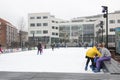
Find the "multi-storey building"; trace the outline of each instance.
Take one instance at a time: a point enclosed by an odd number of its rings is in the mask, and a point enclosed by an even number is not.
[[[95,37],[94,32],[95,28],[94,30],[94,23],[91,21],[87,21],[89,22],[84,21],[84,19],[71,19],[73,20],[64,23],[64,22],[59,23],[59,29],[60,27],[59,32],[60,30],[59,34],[60,32],[59,38],[60,36],[60,40],[64,40],[62,41],[67,40],[67,42],[90,42],[92,40],[93,41]]]
[[[15,40],[15,39],[17,35],[17,30],[15,26],[14,26],[9,22],[5,20],[0,18],[0,44],[4,47],[11,47],[12,44],[11,43],[17,40]]]
[[[42,42],[46,44],[48,43],[55,42],[59,40],[59,26],[58,22],[61,20],[54,17],[54,16],[49,13],[30,13],[28,16],[28,30],[29,42],[32,43],[37,44],[38,42]]]
[[[115,11],[117,12],[109,13],[108,16],[108,46],[111,47],[115,47],[115,29],[118,27],[120,27],[120,11]],[[103,35],[103,41],[106,42],[106,20],[107,19],[103,18],[103,15],[99,15],[101,16],[96,20],[96,33],[98,36],[96,37],[100,36],[98,37],[102,39],[102,33]],[[99,21],[103,21],[103,34],[100,27],[100,24],[99,26],[97,25],[101,22]],[[98,32],[100,33],[97,33]],[[100,39],[99,38],[99,40],[100,40]]]
[[[54,17],[49,14],[51,13],[32,13],[30,14],[29,15],[29,20],[28,18],[29,28],[29,39],[30,41],[34,41],[33,38],[38,41],[44,41],[49,42],[53,41],[58,42],[56,41],[66,42],[64,41],[70,42],[68,41],[77,42],[89,42],[87,43],[94,42],[92,43],[98,42],[102,42],[100,41],[106,42],[106,20],[103,16],[102,14],[98,15],[91,16],[81,17],[74,18],[68,21],[64,20],[57,19]],[[108,16],[108,46],[114,46],[115,48],[115,29],[116,27],[120,27],[120,11],[116,11],[118,12],[109,13]],[[103,22],[103,28],[101,28],[100,23],[102,20]],[[45,25],[46,23],[46,27]]]

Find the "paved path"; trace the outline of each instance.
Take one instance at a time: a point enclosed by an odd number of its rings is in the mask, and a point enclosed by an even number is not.
[[[92,74],[88,73],[55,73],[47,72],[49,73],[45,72],[0,72],[0,80],[120,80],[120,75],[112,75],[108,73],[96,73]]]

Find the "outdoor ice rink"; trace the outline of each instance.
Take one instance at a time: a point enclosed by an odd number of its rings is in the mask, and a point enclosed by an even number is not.
[[[87,71],[84,70],[84,69],[86,61],[85,54],[87,49],[90,49],[88,48],[82,48],[78,47],[74,48],[70,47],[71,48],[55,48],[53,52],[51,48],[49,49],[43,49],[43,51],[42,55],[37,55],[37,50],[32,50],[20,52],[10,53],[1,54],[0,57],[0,71],[4,71],[21,72],[56,72],[73,73],[95,73],[93,72],[92,72],[90,68],[89,67]],[[91,63],[90,61],[89,66]]]

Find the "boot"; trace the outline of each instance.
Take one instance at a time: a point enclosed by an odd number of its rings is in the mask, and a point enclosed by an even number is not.
[[[87,71],[87,69],[88,65],[85,66],[85,71]]]
[[[95,68],[97,69],[93,70],[95,73],[100,72],[100,69]]]

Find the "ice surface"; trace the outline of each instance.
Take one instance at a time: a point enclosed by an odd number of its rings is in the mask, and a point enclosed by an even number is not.
[[[37,50],[33,50],[20,52],[12,53],[1,54],[0,57],[0,71],[8,71],[19,72],[17,71],[22,72],[59,72],[70,73],[68,72],[73,73],[94,73],[89,67],[87,71],[84,70],[84,69],[86,61],[85,55],[86,51],[89,48],[82,48],[76,47],[78,48],[71,47],[69,48],[55,48],[53,52],[52,49],[44,49],[42,55],[37,55]],[[89,66],[91,63],[90,61]]]

